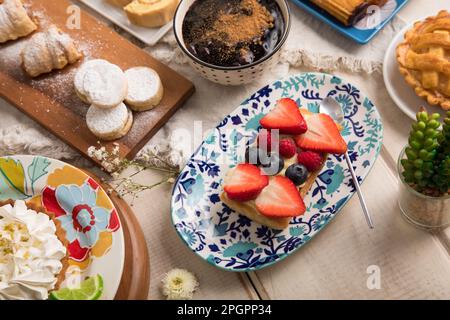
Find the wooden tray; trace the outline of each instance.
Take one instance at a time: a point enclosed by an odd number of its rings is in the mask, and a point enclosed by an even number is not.
[[[51,1],[45,0],[24,0],[29,12],[40,25],[40,30],[45,30],[50,24],[54,24],[67,33],[76,41],[78,48],[84,53],[84,59],[76,64],[68,67],[61,71],[57,71],[32,79],[25,74],[20,65],[20,53],[29,37],[9,42],[0,46],[0,95],[12,104],[87,157],[87,149],[93,145],[97,145],[98,138],[93,135],[88,129],[85,122],[85,116],[88,106],[79,99],[73,89],[73,79],[77,68],[84,61],[95,58],[102,58],[118,65],[124,70],[136,66],[149,66],[159,73],[165,90],[165,94],[160,105],[150,111],[135,114],[135,121],[131,130],[126,137],[116,141],[120,146],[120,153],[122,157],[132,158],[167,121],[194,91],[194,87],[192,83],[168,67],[157,61],[144,51],[119,35],[111,29],[85,12],[81,10],[81,29],[69,29],[65,26],[70,16],[66,12],[72,3],[66,0]],[[105,147],[112,148],[112,142],[105,143]]]
[[[125,242],[125,261],[123,273],[117,294],[116,292],[115,300],[145,300],[148,298],[150,274],[149,259],[147,247],[145,238],[141,228],[132,210],[123,199],[119,197],[117,193],[114,192],[109,196],[118,212],[123,229]],[[102,182],[96,175],[89,171],[84,170],[86,173],[100,184],[105,191],[111,188],[108,185]]]

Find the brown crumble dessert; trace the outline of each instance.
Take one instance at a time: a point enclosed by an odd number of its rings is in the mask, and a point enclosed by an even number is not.
[[[280,39],[284,28],[284,21],[279,7],[274,0],[206,0],[195,2],[188,11],[183,26],[183,36],[189,50],[202,61],[215,65],[228,67],[246,65],[259,60],[274,50]]]

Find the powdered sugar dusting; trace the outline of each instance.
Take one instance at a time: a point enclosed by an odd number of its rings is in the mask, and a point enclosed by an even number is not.
[[[74,68],[68,68],[67,70],[59,71],[31,80],[30,83],[32,87],[46,93],[59,104],[69,106],[71,111],[84,118],[89,105],[84,104],[78,97],[73,89],[73,85],[76,69]],[[50,108],[50,106],[42,106],[46,109]]]
[[[0,43],[3,43],[9,40],[14,40],[21,37],[25,36],[33,32],[37,27],[30,18],[25,8],[20,0],[6,0],[0,4]]]
[[[42,10],[34,10],[30,8],[29,9],[29,5],[25,5],[27,9],[31,14],[32,19],[36,21],[38,24],[41,30],[46,30],[51,24],[51,23],[48,19],[46,13]]]
[[[122,130],[127,122],[129,114],[128,109],[122,102],[121,104],[114,108],[106,109],[99,108],[93,105],[89,109],[86,116],[86,120],[87,124],[91,131],[96,132],[103,135],[106,135]]]
[[[76,89],[83,95],[87,94],[86,93],[84,89],[84,79],[86,75],[86,72],[91,68],[95,66],[105,64],[109,64],[109,62],[105,60],[101,59],[93,59],[95,60],[90,60],[84,63],[83,64],[78,70],[75,76],[74,83]]]
[[[85,73],[83,81],[83,90],[90,101],[94,104],[102,106],[116,105],[123,101],[127,92],[127,82],[124,73],[118,66],[109,63],[107,64],[97,64],[90,67]]]
[[[55,44],[56,47],[58,43],[62,45],[63,47],[67,47],[73,44],[73,41],[71,37],[66,33],[60,32],[60,31],[55,25],[51,25],[47,33],[47,36],[51,42]]]
[[[128,91],[127,100],[135,101],[144,102],[150,99],[156,95],[161,85],[161,81],[160,81],[159,76],[155,71],[149,68],[143,67],[138,67],[127,70],[125,73],[128,83]]]

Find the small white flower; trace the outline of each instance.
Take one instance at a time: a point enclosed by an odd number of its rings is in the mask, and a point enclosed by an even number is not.
[[[120,166],[121,162],[120,158],[116,157],[118,158],[114,158],[111,163],[116,167]]]
[[[119,146],[115,146],[112,151],[112,154],[116,156],[119,155],[120,149],[120,147]]]
[[[103,160],[104,158],[103,152],[99,149],[96,149],[93,154],[94,158],[98,160],[99,161]]]
[[[174,184],[175,182],[175,178],[172,177],[170,178],[166,181],[170,184]]]
[[[87,151],[89,157],[93,158],[94,156],[94,152],[95,154],[96,148],[94,146],[90,146]]]
[[[150,160],[150,155],[148,153],[144,153],[142,156],[142,157],[145,162],[149,162]]]
[[[122,184],[125,189],[129,189],[131,187],[132,181],[128,178],[124,180]]]
[[[186,270],[182,269],[173,269],[167,273],[162,281],[162,292],[165,297],[169,300],[188,300],[192,299],[194,293],[197,289],[199,285],[197,280],[193,274]]]
[[[112,178],[115,179],[119,178],[120,174],[118,172],[114,172],[112,173],[111,174]]]
[[[110,163],[108,161],[104,160],[101,164],[104,169],[109,173],[113,172],[114,170],[114,166]]]

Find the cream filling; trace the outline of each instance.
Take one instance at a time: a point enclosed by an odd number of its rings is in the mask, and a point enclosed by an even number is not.
[[[54,288],[57,281],[57,277],[63,267],[61,261],[66,256],[66,248],[56,236],[56,226],[47,214],[37,212],[27,208],[24,201],[16,201],[14,207],[7,205],[0,208],[0,300],[25,300],[43,300],[48,298],[48,292]]]

